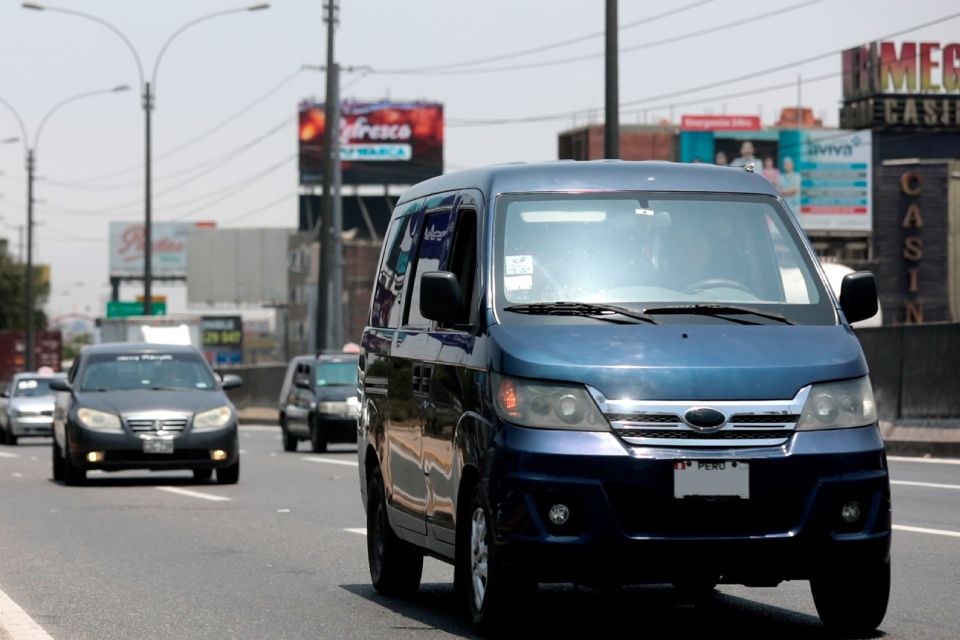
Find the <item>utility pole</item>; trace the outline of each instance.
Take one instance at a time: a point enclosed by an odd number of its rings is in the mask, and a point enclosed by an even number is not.
[[[618,27],[617,6],[618,0],[606,0],[605,96],[604,157],[608,159],[620,159],[619,140],[619,110],[618,87]]]
[[[341,346],[336,342],[336,315],[340,313],[341,301],[335,297],[337,288],[334,282],[337,260],[336,256],[338,236],[335,223],[334,202],[339,195],[335,183],[335,163],[339,166],[339,120],[338,71],[334,53],[334,38],[338,15],[337,0],[326,0],[324,20],[327,28],[326,79],[324,131],[322,141],[323,167],[322,172],[323,189],[321,203],[321,220],[318,237],[320,245],[320,269],[318,283],[316,337],[317,352]]]
[[[152,315],[152,257],[153,251],[152,228],[152,124],[153,96],[151,92],[151,83],[147,80],[143,85],[143,106],[145,117],[145,180],[144,235],[144,290],[143,314],[147,316]]]

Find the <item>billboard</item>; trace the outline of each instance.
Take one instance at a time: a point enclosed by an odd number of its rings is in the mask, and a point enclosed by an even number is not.
[[[152,276],[157,277],[185,277],[187,270],[187,236],[193,223],[168,223],[161,222],[152,224]],[[109,268],[111,277],[142,277],[144,270],[144,225],[140,222],[122,222],[110,221]]]
[[[233,304],[270,305],[286,304],[288,300],[287,274],[288,238],[294,231],[280,228],[258,229],[215,229],[195,228],[190,230],[188,246],[187,297],[189,305]]]
[[[869,233],[872,228],[872,137],[870,131],[811,129],[786,129],[750,131],[682,131],[680,137],[682,162],[712,162],[716,164],[737,166],[753,162],[760,173],[775,185],[806,231],[855,231]]]
[[[230,364],[241,364],[243,359],[243,325],[242,316],[203,316],[201,321],[202,339],[202,350],[206,359],[213,365]]]
[[[342,179],[344,184],[412,184],[443,173],[443,105],[435,102],[381,102],[345,102],[341,104],[341,117],[339,142],[342,165]],[[301,103],[299,117],[299,159],[301,184],[322,184],[322,140],[325,127],[324,105],[316,103]]]

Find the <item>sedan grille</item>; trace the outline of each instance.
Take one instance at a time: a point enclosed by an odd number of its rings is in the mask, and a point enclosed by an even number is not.
[[[189,420],[187,416],[172,418],[153,418],[147,417],[127,418],[126,422],[129,428],[135,433],[150,433],[159,431],[176,432],[182,432],[185,430]]]

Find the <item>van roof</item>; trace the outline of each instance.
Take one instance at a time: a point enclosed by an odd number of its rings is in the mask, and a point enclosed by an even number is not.
[[[655,161],[623,161],[617,160],[571,161],[567,160],[536,163],[516,163],[490,166],[449,173],[422,182],[407,189],[401,197],[399,204],[437,193],[470,188],[479,190],[490,199],[501,193],[555,192],[560,191],[659,191],[737,193],[763,194],[777,196],[778,192],[762,175],[758,166],[754,172],[741,167],[724,167],[701,163],[682,163]]]

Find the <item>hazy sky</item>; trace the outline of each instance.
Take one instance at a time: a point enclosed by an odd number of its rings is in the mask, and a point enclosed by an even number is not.
[[[322,64],[325,47],[321,0],[275,0],[267,11],[226,16],[193,27],[173,42],[160,64],[155,119],[155,220],[213,220],[224,226],[293,227],[296,223],[296,105],[303,97],[323,97],[323,74],[298,70],[303,63]],[[2,0],[0,7],[0,96],[17,106],[32,139],[43,115],[58,102],[79,93],[129,83],[134,91],[95,97],[66,106],[49,120],[38,143],[35,261],[52,264],[53,291],[47,312],[101,314],[108,294],[107,221],[143,219],[143,120],[135,61],[120,39],[94,22],[61,14],[23,10],[17,0]],[[686,113],[760,113],[769,124],[783,106],[796,104],[796,75],[812,78],[840,71],[839,54],[733,84],[722,81],[870,41],[960,11],[956,0],[926,0],[907,4],[890,0],[773,0],[768,2],[673,0],[657,3],[620,0],[621,26],[695,3],[694,9],[620,31],[621,60],[620,94],[624,123],[649,121]],[[557,132],[602,116],[603,97],[603,39],[600,35],[566,46],[469,67],[498,68],[570,58],[584,58],[550,66],[465,74],[343,74],[344,98],[434,99],[446,104],[446,170],[510,161],[556,159]],[[449,0],[342,0],[337,45],[339,63],[387,71],[419,68],[512,53],[603,32],[603,0],[487,0],[467,3]],[[58,0],[52,4],[94,14],[123,30],[138,50],[149,75],[162,43],[178,28],[200,15],[244,5],[225,0]],[[0,145],[0,229],[16,251],[18,225],[24,224],[25,179],[21,144]],[[803,85],[803,102],[835,126],[841,79],[834,77]],[[958,42],[958,18],[903,35],[897,39]],[[0,140],[20,134],[15,120],[0,106]],[[686,34],[764,15],[768,17],[706,35],[671,41]],[[477,121],[568,113],[554,120],[501,124]],[[157,287],[170,296],[172,311],[183,310],[185,290],[179,287]],[[195,140],[261,97],[258,105],[201,139]],[[693,93],[686,90],[720,82],[718,86]],[[138,291],[127,285],[123,296],[130,300]]]

